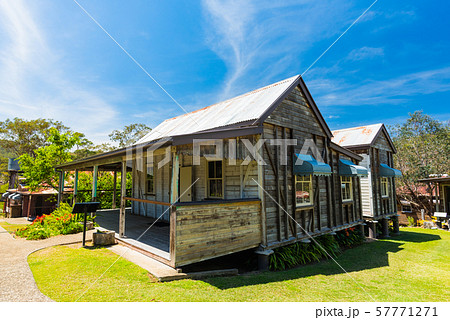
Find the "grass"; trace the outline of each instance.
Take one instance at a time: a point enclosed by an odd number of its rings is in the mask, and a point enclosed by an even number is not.
[[[415,228],[402,228],[400,236],[365,244],[345,252],[336,259],[350,275],[345,274],[333,261],[326,261],[281,272],[268,272],[202,280],[182,280],[165,283],[155,283],[145,270],[121,258],[105,274],[97,283],[83,295],[80,301],[372,301],[372,297],[375,301],[449,301],[450,289],[446,284],[450,276],[450,256],[448,249],[450,242],[450,232]],[[86,249],[62,246],[39,251],[29,256],[29,263],[39,288],[44,294],[57,301],[74,301],[117,259],[117,255],[106,249]]]
[[[10,233],[14,233],[17,230],[25,227],[27,225],[25,224],[11,224],[7,222],[0,222],[0,226],[4,228],[4,229]]]

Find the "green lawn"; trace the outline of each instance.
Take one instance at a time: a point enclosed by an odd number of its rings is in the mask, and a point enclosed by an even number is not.
[[[377,301],[449,301],[450,293],[448,282],[450,275],[450,232],[415,228],[402,228],[400,236],[365,244],[345,252],[336,259],[350,275],[345,274],[332,260],[281,272],[268,272],[231,277],[213,278],[206,280],[182,280],[165,283],[154,283],[145,270],[121,258],[79,301],[372,301],[369,295]],[[106,249],[85,249],[66,247],[54,247],[33,253],[28,260],[39,288],[44,294],[57,301],[74,301],[117,259],[117,255]],[[353,282],[349,275],[358,283]]]
[[[12,224],[5,222],[0,222],[0,226],[4,228],[4,229],[10,233],[13,233],[18,229],[24,228],[27,225],[25,224]]]

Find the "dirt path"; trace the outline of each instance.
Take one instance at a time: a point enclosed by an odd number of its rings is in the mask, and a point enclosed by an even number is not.
[[[81,241],[82,237],[82,233],[71,235],[59,236],[37,241],[27,240],[20,238],[15,238],[0,226],[0,301],[20,302],[41,301],[53,301],[41,293],[37,287],[34,278],[27,262],[27,258],[29,254],[37,250],[56,245],[73,243]],[[87,236],[88,240],[92,239],[92,235],[93,231],[88,231]]]

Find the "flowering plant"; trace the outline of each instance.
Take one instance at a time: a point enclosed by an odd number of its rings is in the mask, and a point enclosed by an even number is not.
[[[361,232],[359,228],[351,227],[337,232],[335,237],[339,244],[339,246],[349,248],[353,247],[360,244],[364,241],[364,236]]]
[[[71,213],[72,208],[67,203],[62,203],[55,211],[48,215],[43,215],[35,219],[32,224],[16,231],[17,236],[26,238],[29,240],[43,239],[62,234],[69,234],[81,232],[83,227],[79,222],[81,217]]]

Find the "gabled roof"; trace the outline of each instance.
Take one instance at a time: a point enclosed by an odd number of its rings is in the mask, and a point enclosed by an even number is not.
[[[333,136],[331,141],[343,147],[352,149],[365,147],[369,147],[373,146],[379,135],[383,132],[387,138],[387,140],[393,151],[395,154],[396,149],[383,123],[378,123],[380,124],[376,124],[358,127],[336,130],[332,131]]]
[[[291,91],[298,85],[300,85],[304,94],[314,113],[324,128],[325,132],[331,136],[331,132],[328,127],[309,93],[300,75],[298,75],[287,79],[233,98],[192,112],[168,119],[164,121],[156,127],[148,134],[138,141],[137,144],[141,144],[163,138],[188,135],[201,132],[214,131],[222,129],[236,128],[258,124],[261,124]]]

